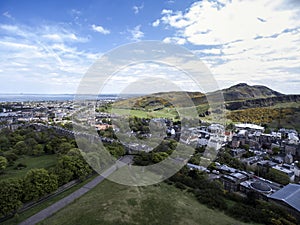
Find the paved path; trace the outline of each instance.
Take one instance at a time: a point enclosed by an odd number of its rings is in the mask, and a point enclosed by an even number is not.
[[[103,173],[103,176],[100,175],[82,187],[71,194],[62,199],[41,211],[22,222],[18,225],[34,225],[52,215],[72,202],[86,193],[100,183],[107,177],[111,174],[116,170],[116,166],[112,166],[107,170]],[[126,156],[120,159],[123,163],[127,164],[131,163],[132,158],[128,157],[127,158]]]

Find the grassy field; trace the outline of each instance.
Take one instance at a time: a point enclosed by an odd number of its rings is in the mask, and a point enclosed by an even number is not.
[[[51,217],[38,224],[43,225],[56,225],[60,224],[69,225],[92,225],[96,224],[107,225],[122,225],[129,224],[144,225],[161,224],[165,225],[172,224],[203,224],[207,225],[212,224],[224,225],[245,224],[227,216],[222,212],[213,210],[208,208],[197,201],[192,194],[183,192],[173,186],[168,185],[164,183],[145,187],[130,187],[117,184],[106,180],[93,189],[85,195],[74,202]]]
[[[113,108],[112,113],[119,115],[128,115],[134,117],[134,116],[140,118],[166,118],[175,119],[175,118],[177,115],[175,109],[170,108],[166,108],[156,111],[150,111],[135,109],[125,109],[117,108],[119,109],[114,109]]]
[[[15,178],[20,178],[24,177],[29,170],[35,168],[43,168],[47,169],[55,165],[57,161],[57,156],[55,155],[43,155],[41,156],[23,156],[17,160],[15,162],[13,166],[8,167],[4,170],[3,174],[0,175],[0,179]],[[25,164],[27,167],[20,170],[14,169],[19,163]]]

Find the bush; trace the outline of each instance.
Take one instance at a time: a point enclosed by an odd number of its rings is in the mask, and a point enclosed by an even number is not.
[[[177,182],[175,183],[175,187],[176,187],[182,190],[185,190],[187,187],[183,184],[179,182]]]
[[[22,163],[18,163],[16,167],[13,169],[19,170],[23,169],[27,167],[27,165]]]
[[[24,201],[37,200],[42,197],[56,190],[57,190],[58,186],[57,176],[53,174],[49,174],[47,170],[43,169],[31,169],[26,175],[24,179],[24,193],[23,197]]]
[[[225,210],[227,207],[226,203],[223,197],[217,193],[214,189],[202,189],[204,190],[200,190],[196,191],[196,196],[199,202],[200,202],[207,205],[208,207],[213,208],[217,208],[223,210]]]
[[[22,180],[16,179],[9,179],[1,181],[0,182],[0,217],[6,216],[9,215],[18,209],[22,206],[21,197],[23,193],[23,185]]]
[[[6,159],[7,159],[9,163],[17,160],[18,158],[18,157],[15,153],[9,152],[10,153],[5,153],[4,155]]]

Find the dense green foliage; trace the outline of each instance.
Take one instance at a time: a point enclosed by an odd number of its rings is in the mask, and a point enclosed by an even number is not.
[[[83,179],[93,172],[83,158],[73,139],[61,135],[50,129],[41,129],[37,130],[33,127],[23,127],[13,132],[5,129],[0,132],[0,139],[4,141],[0,144],[0,171],[3,171],[0,175],[0,217],[13,213],[25,203],[29,201],[35,201],[57,190],[58,187],[74,179]],[[48,162],[42,165],[37,161],[43,162],[44,157]],[[21,178],[19,179],[8,179],[6,178],[12,176]],[[21,174],[20,176],[14,176],[17,173]],[[5,170],[6,164],[8,166]]]
[[[48,170],[42,169],[31,169],[27,174],[24,179],[24,187],[23,185],[24,191],[24,201],[37,200],[45,195],[50,193],[54,191],[58,188],[57,176],[53,174],[49,174]]]
[[[289,184],[290,180],[289,176],[280,171],[276,170],[277,169],[270,168],[268,172],[266,173],[265,178],[281,184],[285,185]]]
[[[142,152],[134,157],[134,164],[144,166],[157,163],[163,160],[169,156],[176,148],[177,147],[177,143],[175,140],[171,139],[169,140],[164,140],[156,147],[150,152],[149,153],[143,152]]]
[[[0,156],[0,173],[6,168],[8,160],[4,157],[2,156]]]
[[[245,170],[245,166],[241,161],[236,158],[232,157],[228,150],[227,150],[220,152],[216,161],[217,161],[222,164],[225,164],[231,167],[242,170]]]
[[[58,176],[58,184],[61,185],[66,183],[74,179],[83,179],[92,172],[91,168],[89,166],[85,161],[82,156],[79,150],[75,148],[71,149],[70,149],[66,155],[61,155],[59,158],[58,163],[55,168],[54,167],[51,171]]]
[[[57,134],[54,130],[50,129],[45,129],[37,130],[33,127],[24,127],[13,131],[6,129],[1,130],[0,135],[0,153],[5,157],[9,157],[8,161],[12,164],[16,157],[10,157],[13,152],[16,156],[24,155],[33,156],[37,156],[45,154],[63,154],[72,147],[76,147],[75,141],[67,137]]]
[[[0,181],[0,217],[8,215],[18,209],[22,206],[22,202],[21,201],[23,194],[23,181],[19,179],[11,179],[7,180],[4,180]]]
[[[110,152],[110,154],[116,158],[118,158],[124,155],[125,153],[125,149],[123,145],[119,143],[115,142],[111,143],[104,143],[105,148]]]

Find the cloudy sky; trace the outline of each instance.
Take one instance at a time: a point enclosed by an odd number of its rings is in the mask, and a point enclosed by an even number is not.
[[[187,1],[177,0],[155,1],[151,0],[139,1],[109,0],[65,1],[33,1],[1,0],[0,5],[0,93],[75,93],[81,79],[92,64],[105,53],[121,45],[146,40],[156,40],[180,45],[195,53],[207,66],[221,88],[227,87],[242,82],[253,84],[262,84],[284,93],[300,93],[300,2],[296,0],[219,0]],[[125,85],[131,79],[120,79]],[[113,84],[109,92],[115,92]],[[186,90],[192,89],[187,85]]]

